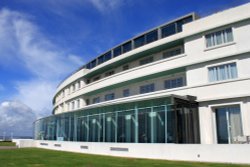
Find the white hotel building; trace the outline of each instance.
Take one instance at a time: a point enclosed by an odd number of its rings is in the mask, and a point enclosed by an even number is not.
[[[97,57],[76,71],[59,85],[53,100],[54,107],[52,116],[40,119],[35,122],[35,138],[38,147],[98,154],[152,158],[227,162],[250,163],[250,160],[246,157],[250,152],[249,142],[250,130],[250,3],[249,3],[210,15],[200,19],[194,12],[143,33],[118,45]],[[209,155],[206,150],[213,152],[214,156]],[[234,155],[232,159],[229,154]]]

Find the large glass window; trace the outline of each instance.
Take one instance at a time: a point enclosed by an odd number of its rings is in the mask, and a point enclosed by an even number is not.
[[[184,78],[183,77],[180,77],[171,79],[165,81],[165,87],[166,89],[170,89],[184,86],[185,85]]]
[[[113,93],[109,94],[106,94],[105,97],[105,101],[112,100],[115,98],[115,94]]]
[[[151,84],[140,86],[140,94],[152,92],[156,89],[155,88],[154,83]]]
[[[216,120],[217,132],[217,137],[218,143],[232,143],[234,142],[236,137],[241,136],[242,136],[242,125],[241,121],[240,106],[238,105],[234,105],[236,106],[232,106],[220,107],[215,109]]]
[[[117,142],[127,142],[132,143],[130,142],[135,142],[135,138],[136,134],[135,135],[136,124],[137,120],[136,122],[135,111],[133,110],[128,110],[130,111],[120,112],[118,114],[118,119],[117,121],[118,125],[117,132],[118,130]]]
[[[146,42],[147,44],[155,41],[158,40],[158,30],[153,30],[155,31],[152,31],[148,33],[145,35],[146,39]]]
[[[206,46],[207,48],[226,43],[231,42],[233,41],[233,37],[232,28],[227,28],[227,29],[219,31],[205,35],[206,42]]]
[[[113,55],[114,57],[118,56],[122,54],[122,50],[121,46],[118,47],[113,50]]]
[[[177,32],[181,32],[182,30],[183,25],[192,21],[193,21],[193,17],[192,16],[188,16],[190,17],[187,17],[181,20],[177,21]]]
[[[145,43],[145,36],[144,35],[139,37],[135,39],[134,40],[134,48],[137,48],[143,46]]]
[[[116,142],[117,125],[116,116],[116,114],[114,113],[108,113],[110,114],[105,114],[105,142]]]
[[[230,63],[228,64],[227,64],[211,67],[208,68],[209,74],[209,81],[211,82],[224,80],[237,78],[238,76],[237,72],[237,68],[236,63]]]
[[[176,33],[176,23],[172,23],[170,24],[169,24],[161,28],[162,38],[167,37]]]
[[[131,42],[132,41],[128,42],[124,44],[123,43],[122,49],[123,47],[123,53],[125,53],[131,50],[132,49],[132,45]]]
[[[105,55],[104,53],[104,62],[110,60],[112,58],[112,54],[110,50],[109,53],[108,51]]]

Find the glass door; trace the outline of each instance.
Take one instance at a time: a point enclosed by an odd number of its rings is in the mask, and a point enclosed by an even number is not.
[[[215,109],[216,121],[217,135],[217,139],[219,144],[233,143],[235,137],[240,136],[242,136],[242,127],[240,111],[240,107],[239,105],[235,105],[235,106],[222,107],[218,108]]]

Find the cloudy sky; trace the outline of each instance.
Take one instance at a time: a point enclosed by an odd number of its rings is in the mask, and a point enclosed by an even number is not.
[[[0,137],[4,132],[7,136],[14,132],[14,135],[32,135],[32,122],[38,118],[50,115],[52,110],[52,98],[60,81],[75,70],[93,58],[120,43],[142,32],[175,18],[194,11],[203,16],[248,2],[250,0],[205,0],[201,1],[197,0],[191,0],[187,1],[183,0],[176,1],[172,0],[43,0],[39,1],[29,0],[1,0],[0,3]]]

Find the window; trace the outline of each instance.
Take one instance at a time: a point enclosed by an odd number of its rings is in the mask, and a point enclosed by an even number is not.
[[[224,144],[238,142],[234,139],[236,138],[243,135],[242,130],[241,113],[240,106],[238,105],[235,105],[231,106],[226,106],[215,108],[216,127],[217,136],[217,140],[219,144]]]
[[[170,23],[172,24],[169,24],[161,28],[162,38],[167,37],[176,33],[176,24],[174,23]]]
[[[94,68],[96,65],[96,60],[93,60],[91,63],[91,68]]]
[[[159,31],[155,30],[151,32],[150,32],[145,35],[146,39],[146,42],[147,44],[155,41],[158,40],[158,32]]]
[[[181,47],[176,48],[172,49],[171,49],[164,52],[163,53],[163,57],[164,59],[167,58],[182,54],[183,52]]]
[[[100,103],[100,97],[95,97],[97,98],[93,98],[93,104]]]
[[[99,57],[98,58],[98,64],[100,64],[104,62],[104,55],[103,55]]]
[[[237,72],[237,68],[236,63],[229,63],[231,64],[227,64],[211,67],[208,68],[209,76],[209,80],[210,82],[217,81],[225,80],[229,79],[233,79],[238,77]]]
[[[75,103],[74,100],[71,104],[71,107],[73,111],[75,108]]]
[[[125,53],[131,50],[132,49],[132,45],[131,42],[132,41],[128,42],[124,44],[123,43],[122,49],[123,47],[123,53]]]
[[[116,97],[115,96],[114,93],[110,93],[112,94],[106,94],[105,97],[105,101],[112,100]]]
[[[184,24],[188,23],[192,21],[193,21],[193,17],[191,16],[189,16],[185,18],[176,22],[177,24],[177,32],[181,32],[182,30],[183,23]]]
[[[87,106],[88,104],[89,106],[89,99],[87,99],[85,101]]]
[[[123,89],[123,97],[127,97],[130,96],[130,90],[129,89],[125,89],[124,91]]]
[[[140,60],[139,64],[142,65],[143,65],[153,62],[153,57],[152,56],[141,60]]]
[[[122,70],[124,71],[129,69],[129,65],[127,65],[129,64],[125,65],[121,68],[124,68]]]
[[[98,77],[93,78],[93,81],[96,81],[100,79],[100,76],[96,76]]]
[[[155,88],[154,83],[151,84],[140,86],[140,94],[152,92],[156,89]]]
[[[205,36],[206,42],[206,46],[207,48],[212,47],[218,45],[220,45],[226,43],[234,41],[233,40],[232,28],[228,28],[224,30],[223,30],[208,34]]]
[[[183,77],[177,77],[179,78],[170,79],[165,81],[165,89],[170,89],[184,86],[184,81]]]
[[[112,70],[113,71],[110,71],[106,73],[105,74],[106,78],[108,76],[110,76],[114,74],[116,73]]]
[[[145,43],[145,39],[144,35],[139,37],[135,39],[134,40],[134,48],[137,48],[144,45]]]
[[[122,50],[121,46],[118,47],[113,50],[113,57],[114,57],[118,56],[122,54]]]
[[[87,79],[86,82],[86,84],[89,84],[90,83],[90,79]]]
[[[79,110],[80,106],[80,99],[78,99],[77,102],[77,107]]]
[[[105,54],[104,55],[104,62],[110,60],[112,56],[111,51],[110,51]]]

